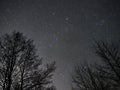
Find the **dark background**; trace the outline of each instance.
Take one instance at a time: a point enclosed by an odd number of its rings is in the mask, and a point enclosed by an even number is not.
[[[111,40],[116,41],[120,40],[120,0],[0,0],[0,35],[1,35],[15,31],[19,31],[23,33],[27,37],[33,39],[38,50],[39,55],[44,58],[43,61],[46,62],[54,61],[54,59],[57,63],[57,69],[54,76],[54,83],[56,86],[58,90],[70,90],[71,86],[70,75],[72,73],[73,67],[76,63],[80,63],[86,61],[91,62],[96,61],[97,63],[97,59],[95,56],[92,52],[92,45],[93,39],[100,40]]]

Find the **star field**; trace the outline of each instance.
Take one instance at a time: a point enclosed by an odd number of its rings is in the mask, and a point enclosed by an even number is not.
[[[54,76],[54,83],[57,88],[57,90],[70,90],[71,88],[70,74],[72,73],[73,67],[76,63],[80,63],[85,61],[83,60],[89,61],[87,62],[92,62],[96,60],[94,55],[92,52],[91,48],[92,40],[95,39],[103,39],[101,40],[109,39],[115,41],[116,39],[116,41],[120,39],[120,1],[118,0],[0,0],[0,35],[14,31],[14,30],[22,32],[29,38],[33,39],[34,40],[40,56],[44,58],[44,62],[56,61],[57,65],[57,69]]]

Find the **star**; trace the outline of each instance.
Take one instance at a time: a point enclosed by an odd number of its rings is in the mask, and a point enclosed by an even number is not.
[[[60,73],[60,75],[62,78],[66,78],[65,77],[63,73]]]
[[[100,21],[96,23],[96,25],[103,26],[105,24],[106,20],[103,19],[101,20]]]
[[[53,44],[49,44],[48,47],[51,48],[53,47]]]
[[[53,26],[53,24],[51,23],[49,23],[48,26]]]
[[[65,20],[68,21],[69,19],[69,17],[66,17]]]
[[[57,14],[54,12],[52,12],[52,15],[55,16]]]

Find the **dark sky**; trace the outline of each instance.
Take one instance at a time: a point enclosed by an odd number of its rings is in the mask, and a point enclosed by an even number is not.
[[[113,41],[120,39],[120,0],[0,0],[0,35],[14,31],[14,30],[19,31],[23,33],[29,38],[33,39],[34,40],[38,50],[39,55],[44,58],[45,62],[56,61],[57,63],[57,67],[58,67],[54,76],[54,83],[56,86],[58,90],[70,90],[70,83],[71,85],[70,78],[70,74],[72,73],[73,67],[76,63],[79,63],[85,60],[89,61],[90,62],[94,61],[94,54],[92,54],[91,45],[93,39],[99,40],[115,40]]]

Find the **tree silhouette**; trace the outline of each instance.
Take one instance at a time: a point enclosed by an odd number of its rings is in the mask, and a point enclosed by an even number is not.
[[[82,65],[84,66],[80,65],[75,67],[74,73],[72,77],[72,84],[73,82],[72,90],[119,90],[120,88],[120,52],[119,45],[117,46],[112,43],[105,41],[107,42],[101,41],[95,41],[94,47],[95,49],[95,53],[100,57],[102,62],[101,63],[96,65],[97,64],[92,64],[95,66],[91,67],[87,65]]]
[[[98,76],[107,83],[110,84],[112,90],[116,90],[120,89],[120,50],[119,45],[120,44],[116,45],[111,42],[96,41],[95,44],[95,49],[96,53],[101,59],[103,63],[101,64],[102,65],[96,66]]]
[[[35,45],[33,44],[33,40],[29,39],[27,39],[22,33],[16,32],[11,33],[13,34],[6,34],[0,38],[0,88],[3,90],[46,90],[48,85],[52,84],[52,80],[51,80],[53,73],[55,70],[56,69],[55,62],[48,64],[44,67],[41,68],[42,61],[36,53]]]
[[[73,82],[72,90],[110,90],[108,89],[109,87],[108,86],[104,84],[104,83],[96,74],[96,73],[95,69],[87,65],[82,65],[84,66],[80,65],[78,66],[76,66],[74,72],[74,74],[72,76],[72,84]]]

